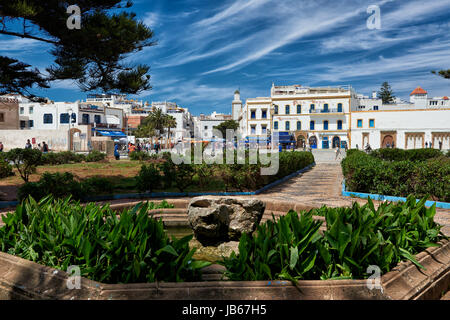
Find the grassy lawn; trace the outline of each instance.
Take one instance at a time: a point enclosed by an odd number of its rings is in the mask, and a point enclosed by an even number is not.
[[[105,160],[101,162],[85,163],[79,163],[37,167],[36,173],[30,176],[30,182],[35,182],[39,180],[41,175],[45,172],[59,173],[69,172],[73,174],[81,180],[96,176],[107,178],[110,182],[114,189],[114,193],[137,193],[135,178],[143,164],[139,161],[123,160],[118,161],[114,160],[110,161]],[[13,200],[16,198],[17,190],[24,183],[16,169],[13,170],[17,175],[0,180],[0,193],[3,193],[2,200]],[[208,184],[202,188],[196,184],[187,188],[184,192],[199,192],[203,190],[207,190],[213,192],[225,191],[225,185],[220,181],[211,179]],[[180,192],[177,188],[173,187],[169,189],[154,190],[154,192]]]

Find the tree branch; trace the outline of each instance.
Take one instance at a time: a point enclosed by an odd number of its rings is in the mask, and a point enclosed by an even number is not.
[[[56,41],[46,39],[38,37],[32,36],[33,35],[23,34],[19,33],[0,30],[0,34],[2,34],[14,36],[18,37],[31,39],[45,42],[53,44],[58,44],[58,42]]]

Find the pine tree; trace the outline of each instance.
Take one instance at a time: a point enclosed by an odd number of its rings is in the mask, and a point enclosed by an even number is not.
[[[395,97],[391,88],[387,81],[382,83],[379,93],[378,91],[378,98],[381,99],[382,99],[382,103],[385,104],[393,103],[395,98]]]
[[[74,80],[83,91],[101,90],[105,92],[116,93],[135,94],[151,88],[150,83],[149,67],[145,65],[136,65],[126,64],[122,61],[127,56],[157,43],[150,41],[154,34],[146,25],[137,19],[134,13],[119,11],[131,7],[133,3],[116,0],[79,0],[75,2],[80,9],[81,29],[71,29],[67,28],[67,22],[71,15],[66,12],[70,2],[61,0],[0,0],[0,33],[7,36],[31,39],[49,44],[51,48],[50,52],[54,58],[53,64],[46,68],[48,75],[44,75],[37,69],[12,57],[0,56],[0,94],[15,92],[33,97],[29,90],[35,87],[48,88],[51,81],[60,80]]]
[[[446,79],[450,79],[450,69],[446,70],[441,70],[437,72],[438,71],[432,71],[432,73],[440,76]]]

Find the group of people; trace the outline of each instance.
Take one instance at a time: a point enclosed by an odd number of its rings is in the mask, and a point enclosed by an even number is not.
[[[30,139],[27,139],[27,141],[25,145],[25,149],[33,149],[39,150],[44,153],[48,153],[49,152],[49,148],[45,141],[41,143],[43,144],[42,145],[39,143],[33,148],[33,146],[30,141]]]
[[[429,142],[425,142],[425,148],[433,148],[433,145],[431,141]],[[439,143],[439,150],[443,150],[442,149],[443,142],[441,141],[437,142]]]

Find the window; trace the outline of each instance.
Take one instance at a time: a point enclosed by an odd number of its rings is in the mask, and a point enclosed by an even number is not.
[[[301,130],[301,121],[297,121],[297,130]]]
[[[33,114],[34,108],[35,107],[31,106],[29,108],[29,114]]]
[[[297,114],[301,114],[301,105],[297,105]]]
[[[287,121],[285,123],[285,130],[288,131],[290,130],[290,123],[291,122]]]
[[[33,120],[29,120],[29,126],[30,128],[34,127],[34,121]]]
[[[324,130],[328,130],[328,121],[324,121],[323,124],[323,128]]]
[[[94,115],[94,122],[97,124],[101,123],[101,116],[99,115]]]
[[[43,123],[46,124],[52,124],[53,122],[53,115],[51,114],[44,114],[43,117]]]
[[[328,112],[328,104],[324,104],[323,112],[324,110],[324,112]]]
[[[208,130],[208,126],[204,126],[204,129],[207,130]]]
[[[89,114],[82,114],[82,123],[85,124],[89,124]]]
[[[262,117],[263,119],[267,119],[267,110],[263,109],[265,110],[262,110]]]
[[[4,122],[5,121],[4,118],[4,113],[0,113],[0,122]]]
[[[256,134],[256,127],[257,126],[253,125],[251,127],[251,134],[254,134],[252,135]]]
[[[285,107],[285,114],[288,115],[290,114],[290,107],[291,106],[287,105]]]
[[[373,109],[374,110],[379,110],[379,107],[378,106],[374,106]]]
[[[266,134],[267,132],[267,126],[266,125],[262,125],[262,134]]]
[[[251,119],[255,119],[256,117],[256,110],[251,110]]]
[[[310,121],[310,130],[314,130],[315,126],[315,122],[314,121]]]
[[[60,123],[63,124],[68,124],[69,122],[69,118],[70,118],[68,113],[62,113],[64,114],[60,114]]]
[[[315,104],[311,104],[310,106],[310,110],[315,110]]]
[[[342,103],[338,103],[337,110],[337,112],[342,112],[343,111],[342,108]]]
[[[278,130],[278,121],[274,121],[274,129],[277,130]]]
[[[338,120],[337,124],[337,128],[338,130],[342,130],[342,120]]]
[[[363,120],[362,119],[358,119],[357,122],[357,126],[358,128],[362,128],[363,126]]]
[[[24,113],[24,107],[20,107],[20,114],[23,115]]]
[[[72,123],[76,123],[76,114],[74,113],[71,114],[72,122]]]
[[[278,107],[276,104],[274,107],[274,114],[278,114]]]
[[[373,119],[369,119],[369,126],[370,128],[374,128],[375,126],[375,120]]]
[[[26,121],[22,120],[20,122],[20,129],[24,129],[26,126]]]

